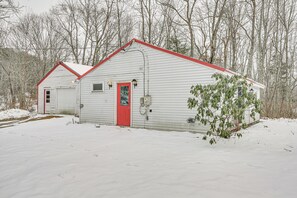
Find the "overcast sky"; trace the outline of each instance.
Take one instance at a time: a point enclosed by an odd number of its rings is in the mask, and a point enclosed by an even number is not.
[[[29,12],[38,13],[42,13],[47,11],[54,5],[55,5],[61,1],[62,0],[15,0],[15,2],[18,2],[20,6],[24,6],[23,7],[22,11],[27,13]]]

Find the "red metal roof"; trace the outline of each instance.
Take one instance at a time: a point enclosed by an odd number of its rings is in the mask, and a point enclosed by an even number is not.
[[[87,75],[94,70],[103,64],[117,54],[123,49],[130,45],[134,42],[138,43],[156,50],[160,51],[179,57],[199,64],[205,66],[222,72],[226,72],[232,74],[238,74],[232,71],[216,65],[202,61],[188,56],[171,51],[148,43],[142,41],[134,38],[133,39],[120,48],[115,51],[105,59],[100,62],[91,69],[84,74],[78,77],[78,79],[80,79]],[[251,79],[247,79],[253,83],[257,84],[260,86],[264,87],[265,86]]]
[[[57,62],[56,64],[44,77],[38,82],[37,86],[43,82],[57,67],[61,65],[62,66],[69,71],[78,77],[82,76],[76,72],[61,61]]]
[[[187,56],[159,47],[142,41],[134,38],[135,39],[133,39],[120,48],[118,49],[105,59],[104,60],[100,62],[87,72],[78,78],[79,79],[80,79],[87,75],[94,70],[107,61],[120,52],[120,51],[128,46],[134,42],[141,44],[154,49],[170,54],[187,60],[206,66],[210,68],[225,72],[226,70],[225,68],[212,64]]]

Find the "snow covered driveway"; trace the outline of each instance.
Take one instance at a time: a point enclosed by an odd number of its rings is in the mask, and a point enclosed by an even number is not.
[[[71,125],[71,117],[55,119],[38,121],[22,124],[9,128],[0,129],[0,198],[20,197],[25,198],[41,197],[58,198],[62,197],[77,198],[103,198],[107,197],[122,198],[141,198],[145,197],[164,198],[213,197],[244,198],[248,197],[275,198],[296,198],[297,191],[297,120],[272,120],[264,121],[246,130],[242,139],[220,140],[217,145],[212,146],[202,139],[202,135],[178,132],[170,132],[102,126],[101,128],[95,128],[93,124]]]

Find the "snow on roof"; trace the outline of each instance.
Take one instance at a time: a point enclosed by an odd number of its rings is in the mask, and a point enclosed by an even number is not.
[[[71,69],[80,75],[82,75],[92,68],[94,67],[91,66],[78,64],[67,62],[62,62],[66,65]]]
[[[81,76],[94,67],[91,66],[78,64],[67,62],[65,62],[59,61],[38,83],[37,85],[41,84],[60,64],[62,66],[72,73],[78,77]]]

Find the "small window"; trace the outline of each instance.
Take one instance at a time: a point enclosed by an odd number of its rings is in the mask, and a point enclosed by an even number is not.
[[[46,103],[50,103],[50,91],[46,91]]]
[[[242,95],[242,87],[238,87],[238,97],[241,97]]]
[[[242,87],[238,87],[238,98],[242,98]],[[242,106],[242,102],[240,99],[238,102],[238,107],[241,108]]]
[[[94,83],[92,86],[92,91],[96,91],[94,92],[100,91],[104,91],[104,87],[103,83]]]

